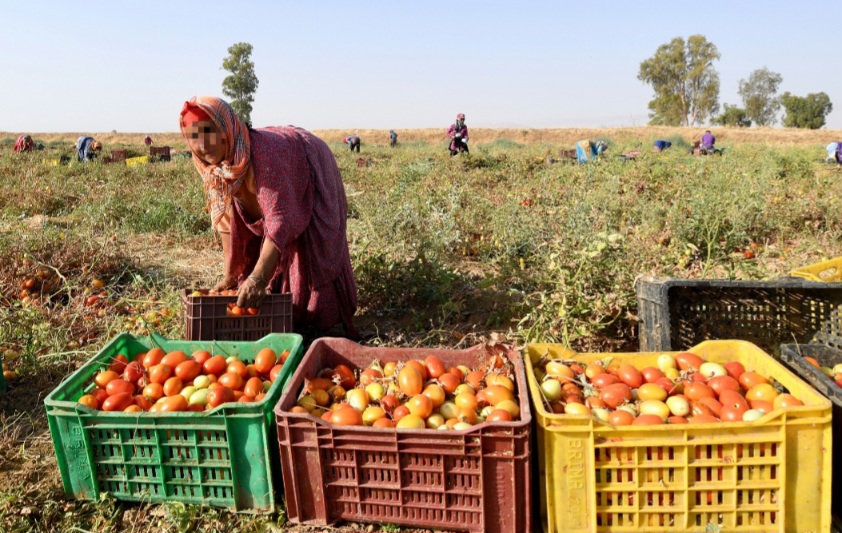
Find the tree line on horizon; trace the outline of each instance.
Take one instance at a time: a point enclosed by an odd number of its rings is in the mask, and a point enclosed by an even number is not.
[[[783,127],[818,129],[825,125],[827,116],[832,110],[831,100],[825,92],[811,93],[802,97],[786,92],[777,94],[784,77],[764,66],[751,72],[747,78],[739,81],[738,93],[742,100],[742,107],[725,103],[720,113],[719,96],[719,75],[713,65],[721,56],[716,46],[701,35],[691,35],[686,41],[681,37],[675,37],[668,43],[659,46],[654,55],[640,63],[638,79],[652,86],[656,96],[648,103],[650,125],[677,126],[695,126],[709,121],[714,125],[743,127],[758,126],[771,126],[777,123],[780,107],[785,110],[782,120]],[[223,80],[223,94],[231,99],[231,106],[243,122],[251,123],[252,102],[259,83],[250,57],[253,47],[250,43],[240,42],[228,48],[229,55],[223,61],[222,68],[232,73]]]
[[[638,79],[652,86],[656,96],[648,103],[650,125],[681,126],[699,125],[709,120],[714,125],[746,127],[775,125],[781,106],[785,111],[782,120],[783,127],[818,129],[825,125],[827,116],[832,110],[832,104],[827,94],[823,92],[797,96],[788,92],[778,95],[778,90],[783,80],[783,76],[764,67],[750,73],[748,79],[740,79],[738,93],[742,100],[742,107],[725,103],[721,112],[719,104],[720,76],[712,64],[721,58],[717,47],[702,35],[691,35],[686,41],[681,37],[675,37],[668,43],[659,46],[654,55],[640,63]]]

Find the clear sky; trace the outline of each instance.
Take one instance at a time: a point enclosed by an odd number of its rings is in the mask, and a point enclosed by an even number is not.
[[[828,116],[827,129],[842,129],[842,79],[839,18],[829,3],[768,0],[661,2],[476,1],[288,0],[281,1],[151,0],[127,2],[1,1],[0,11],[0,131],[63,132],[177,132],[177,116],[184,101],[195,94],[221,95],[222,61],[230,45],[244,40],[254,46],[252,57],[259,82],[252,118],[255,127],[292,124],[311,129],[448,127],[457,112],[466,113],[468,126],[533,128],[638,126],[647,124],[652,89],[636,79],[640,63],[673,38],[701,34],[718,47],[722,59],[715,64],[721,80],[720,103],[741,104],[737,91],[739,81],[761,66],[783,75],[781,89],[800,96],[824,91],[837,108]]]

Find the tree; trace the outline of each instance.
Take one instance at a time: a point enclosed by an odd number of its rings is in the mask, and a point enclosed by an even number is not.
[[[781,101],[786,112],[783,118],[783,126],[790,127],[813,129],[818,129],[824,126],[826,117],[832,110],[832,104],[827,94],[823,92],[817,93],[811,93],[804,97],[800,97],[792,95],[787,91],[781,96]]]
[[[738,92],[742,98],[746,113],[750,119],[759,126],[772,126],[777,120],[777,114],[781,106],[781,98],[776,96],[778,88],[782,81],[782,76],[763,67],[751,73],[748,80],[740,80]]]
[[[717,125],[726,126],[749,127],[751,126],[752,121],[748,118],[746,110],[732,105],[724,104],[724,112],[718,116],[713,118],[713,123]]]
[[[228,48],[228,57],[223,60],[222,68],[232,73],[223,80],[223,94],[231,100],[231,105],[239,118],[246,123],[251,123],[250,114],[252,110],[252,104],[259,82],[254,71],[254,64],[250,59],[253,48],[249,43],[239,42]]]
[[[715,45],[707,41],[703,35],[691,35],[686,42],[680,37],[676,37],[669,43],[660,46],[652,57],[642,62],[639,69],[638,79],[652,86],[655,92],[655,98],[649,102],[650,116],[650,125],[684,125],[699,124],[718,111],[719,76],[712,63],[719,59],[720,55]]]

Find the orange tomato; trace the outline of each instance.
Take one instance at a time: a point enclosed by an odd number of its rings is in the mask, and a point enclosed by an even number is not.
[[[703,397],[696,400],[697,403],[706,407],[712,412],[712,414],[718,418],[721,418],[721,411],[723,406],[720,402],[713,397]]]
[[[803,356],[803,359],[807,362],[820,370],[821,370],[821,364],[814,358],[810,356]]]
[[[123,411],[127,407],[133,403],[133,398],[131,393],[126,392],[122,392],[117,394],[111,395],[106,398],[102,405],[102,410],[110,412],[119,411]]]
[[[221,385],[214,385],[210,387],[207,396],[207,404],[210,408],[214,408],[225,403],[233,401],[234,399],[233,391],[229,388]]]
[[[745,367],[738,361],[731,361],[722,365],[725,368],[727,375],[739,381],[739,377],[746,371]]]
[[[419,371],[413,366],[406,365],[402,368],[398,377],[398,385],[402,393],[411,397],[421,393],[423,389],[423,378]]]
[[[592,412],[587,406],[582,403],[574,402],[568,402],[565,406],[565,414],[576,415],[588,415]]]
[[[586,397],[584,401],[586,406],[590,409],[602,408],[606,408],[607,404],[599,398],[595,396]]]
[[[390,394],[383,397],[380,401],[380,407],[387,413],[391,413],[401,404],[396,396]]]
[[[259,308],[254,308],[250,307],[246,309],[246,313],[251,316],[255,316],[259,314],[260,310]]]
[[[395,407],[391,414],[393,421],[397,422],[402,418],[410,414],[409,408],[405,405],[400,405]]]
[[[748,390],[760,384],[768,384],[768,379],[765,377],[755,372],[750,371],[746,371],[741,374],[738,379],[740,384],[744,390]]]
[[[591,380],[591,384],[597,389],[603,389],[611,385],[616,384],[620,381],[615,375],[607,373],[602,373],[594,376]]]
[[[486,422],[508,422],[512,421],[512,417],[509,412],[501,409],[497,409],[492,411],[488,414],[486,418]]]
[[[230,362],[227,366],[226,372],[236,374],[245,379],[248,377],[248,371],[247,367],[245,363],[239,360],[235,360]]]
[[[177,377],[172,377],[167,379],[162,388],[165,396],[171,396],[176,395],[180,393],[183,387],[183,383],[181,379]]]
[[[699,382],[690,382],[684,386],[684,395],[691,400],[699,400],[702,398],[715,398],[715,392],[706,384]]]
[[[406,404],[411,414],[417,415],[423,419],[427,418],[431,415],[434,406],[432,400],[428,397],[422,394],[420,394],[412,397]]]
[[[432,403],[434,408],[440,407],[444,402],[446,398],[446,393],[442,386],[432,383],[423,388],[422,394],[430,399]]]
[[[383,377],[382,372],[373,368],[369,368],[360,373],[359,383],[364,387],[370,384]]]
[[[207,360],[211,358],[211,353],[205,350],[196,350],[191,356],[192,359],[201,365],[203,365]]]
[[[175,375],[184,382],[188,382],[193,380],[201,373],[202,367],[196,360],[188,359],[178,365],[175,369]]]
[[[657,380],[665,377],[664,373],[658,368],[650,366],[651,367],[646,367],[640,370],[640,372],[643,377],[645,383],[655,383]]]
[[[675,355],[674,358],[677,365],[680,370],[686,370],[690,369],[698,371],[700,367],[704,362],[702,358],[695,354],[688,352],[682,352]]]
[[[663,418],[657,415],[651,414],[641,414],[636,417],[633,421],[631,425],[661,425],[665,423]]]
[[[643,377],[639,370],[631,364],[626,363],[620,366],[617,371],[617,375],[621,382],[622,382],[634,389],[640,387],[644,381]]]
[[[462,392],[454,397],[454,402],[458,407],[476,410],[479,403],[476,395],[472,394],[468,392]]]
[[[163,386],[158,383],[151,383],[142,389],[142,396],[151,401],[154,402],[164,396]]]
[[[242,376],[237,373],[227,372],[219,377],[218,382],[221,385],[229,388],[234,391],[241,390],[244,384]]]
[[[602,364],[596,363],[591,363],[586,367],[584,372],[586,377],[591,380],[597,375],[605,373],[605,370]]]
[[[746,393],[745,397],[749,402],[759,400],[770,402],[773,402],[778,395],[777,391],[770,383],[759,383],[750,388]],[[747,372],[742,375],[748,374]]]
[[[448,372],[452,374],[458,378],[460,382],[461,383],[465,378],[465,374],[457,367],[449,367]]]
[[[339,364],[334,368],[332,377],[338,377],[340,381],[339,384],[347,390],[354,388],[356,381],[353,371],[347,366],[343,364]]]
[[[154,366],[160,364],[162,358],[166,355],[163,349],[156,347],[150,349],[143,358],[142,363],[144,368],[149,369]]]
[[[724,422],[741,422],[744,414],[748,409],[748,404],[744,405],[735,406],[731,405],[727,405],[723,406],[720,412],[720,419]]]
[[[668,395],[666,389],[655,383],[645,383],[638,388],[638,397],[641,401],[654,400],[664,401]]]
[[[387,417],[383,417],[376,420],[372,423],[372,427],[390,428],[394,428],[394,422]]]
[[[143,410],[141,407],[135,404],[132,404],[128,406],[122,411],[127,412],[142,412]]]
[[[741,390],[739,382],[729,375],[725,375],[721,376],[718,376],[708,379],[707,384],[717,395],[721,395],[724,390],[731,390],[737,392]]]
[[[502,356],[498,355],[493,355],[488,358],[486,365],[487,369],[499,369],[506,363]]]
[[[633,414],[628,411],[624,410],[617,410],[610,413],[608,419],[608,423],[614,426],[627,426],[632,424],[635,418]]]
[[[155,383],[164,384],[172,375],[172,371],[171,367],[162,364],[158,364],[153,366],[154,367],[149,368],[148,374],[150,383]]]
[[[155,404],[158,408],[159,412],[183,412],[188,410],[188,403],[184,396],[176,393],[175,395],[166,397],[159,402]]]
[[[405,366],[412,367],[416,369],[420,374],[423,381],[428,381],[429,377],[428,371],[425,365],[421,361],[415,360],[410,360],[405,362]]]
[[[168,366],[174,369],[180,364],[184,362],[188,359],[187,355],[182,351],[172,351],[164,356],[161,360],[160,363]]]
[[[243,389],[244,394],[248,396],[255,397],[264,391],[263,382],[259,377],[253,377],[248,379]]]
[[[455,375],[449,372],[447,372],[438,377],[438,380],[442,387],[448,394],[452,394],[456,389],[461,382],[459,378]]]
[[[313,378],[307,382],[305,389],[307,392],[311,392],[315,390],[322,390],[326,391],[333,387],[333,382],[332,382],[326,378]]]
[[[119,378],[119,374],[112,370],[107,370],[97,374],[94,379],[95,384],[100,387],[105,388],[108,384],[110,382]]]
[[[549,361],[545,368],[546,374],[552,378],[558,380],[563,383],[571,380],[575,378],[575,372],[567,365],[558,361]]]
[[[90,394],[86,394],[79,398],[78,403],[85,406],[95,410],[99,408],[99,403],[94,396]]]
[[[331,412],[330,421],[331,424],[345,426],[362,426],[363,422],[362,415],[359,411],[352,407],[346,406]]]
[[[776,409],[780,408],[784,408],[784,409],[793,407],[802,406],[804,405],[803,402],[791,394],[787,393],[782,394],[774,398],[773,405]]]
[[[669,417],[668,416],[667,423],[670,424],[686,424],[689,422],[688,421],[685,417],[681,416],[674,415]]]
[[[277,378],[277,377],[281,372],[283,368],[283,364],[277,364],[270,370],[269,377],[270,382],[274,383],[274,382]]]
[[[218,377],[226,371],[228,365],[225,359],[222,355],[215,355],[203,362],[203,370],[205,374],[210,374],[215,375]]]
[[[476,390],[480,389],[484,378],[484,372],[480,370],[474,370],[467,374],[464,379],[465,383],[469,384]]]
[[[503,387],[513,392],[515,389],[515,385],[511,378],[505,375],[501,374],[490,374],[485,380],[487,385],[498,385]]]
[[[255,367],[260,373],[265,374],[269,373],[278,361],[277,354],[270,348],[262,348],[256,355],[253,363]]]
[[[754,400],[749,402],[751,409],[756,409],[766,414],[770,413],[775,409],[773,402],[762,400]]]
[[[712,415],[701,414],[699,415],[695,415],[687,421],[691,424],[701,424],[716,423],[720,423],[721,421],[720,419]]]
[[[490,405],[495,406],[502,401],[507,400],[514,400],[514,396],[511,390],[501,385],[492,385],[482,390],[485,392],[485,397]]]

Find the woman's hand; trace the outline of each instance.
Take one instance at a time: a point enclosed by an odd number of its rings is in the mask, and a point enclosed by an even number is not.
[[[238,293],[237,306],[244,308],[259,308],[261,305],[266,295],[266,282],[254,276],[249,276],[240,287]]]
[[[217,291],[217,292],[233,288],[236,288],[237,284],[237,280],[233,277],[229,275],[226,275],[223,280],[218,283],[214,286],[213,291]]]

